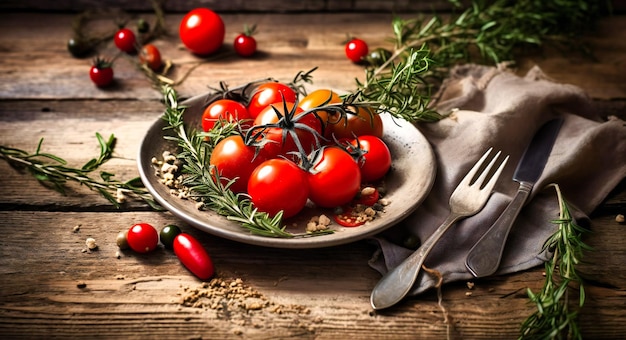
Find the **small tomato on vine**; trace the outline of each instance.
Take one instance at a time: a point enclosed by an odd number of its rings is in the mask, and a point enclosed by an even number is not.
[[[95,85],[99,87],[105,87],[111,84],[113,80],[114,74],[111,62],[105,59],[100,58],[96,58],[91,66],[89,74],[90,78]]]
[[[236,36],[234,41],[233,46],[237,54],[242,57],[250,57],[256,52],[257,48],[257,44],[256,40],[253,36],[256,30],[256,24],[250,27],[246,25],[244,27],[244,32]]]
[[[136,41],[137,43],[136,37],[133,31],[127,28],[122,28],[117,31],[114,37],[114,43],[118,49],[124,52],[128,53],[132,53],[136,51]]]
[[[142,64],[146,64],[150,69],[156,72],[160,70],[162,66],[162,58],[160,52],[158,48],[152,44],[145,44],[142,48],[139,54],[139,59]]]

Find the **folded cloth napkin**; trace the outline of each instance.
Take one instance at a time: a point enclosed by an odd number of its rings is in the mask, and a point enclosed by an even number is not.
[[[555,190],[548,184],[557,183],[579,224],[584,226],[588,216],[626,175],[626,126],[624,121],[617,119],[601,120],[590,99],[579,87],[552,82],[537,68],[531,69],[525,77],[520,77],[504,68],[473,65],[464,65],[453,69],[439,92],[435,107],[438,112],[450,115],[436,123],[423,123],[416,125],[429,141],[436,156],[438,166],[436,178],[431,191],[425,200],[415,212],[400,224],[376,236],[374,240],[379,247],[369,265],[383,274],[403,261],[414,250],[403,247],[408,234],[425,241],[449,214],[448,200],[453,190],[481,155],[490,147],[510,155],[509,161],[484,209],[475,215],[460,221],[446,232],[428,256],[424,265],[439,272],[444,283],[471,279],[472,275],[465,269],[465,259],[469,250],[498,217],[512,199],[519,186],[512,178],[518,161],[537,130],[546,121],[561,116],[564,121],[545,168],[511,230],[497,275],[521,271],[541,264],[553,255],[542,247],[558,226],[550,222],[559,216],[559,208]],[[418,294],[436,286],[436,278],[422,270],[410,295]]]

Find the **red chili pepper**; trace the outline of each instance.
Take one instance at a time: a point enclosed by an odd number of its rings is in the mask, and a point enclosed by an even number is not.
[[[213,276],[214,272],[214,267],[211,258],[200,242],[189,234],[181,233],[174,239],[173,246],[174,252],[184,266],[195,275],[202,280],[206,280]]]

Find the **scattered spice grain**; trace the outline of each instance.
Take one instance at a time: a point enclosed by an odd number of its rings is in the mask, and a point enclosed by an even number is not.
[[[90,237],[91,238],[87,238],[85,242],[86,245],[89,250],[94,250],[98,248],[98,246],[95,239]]]

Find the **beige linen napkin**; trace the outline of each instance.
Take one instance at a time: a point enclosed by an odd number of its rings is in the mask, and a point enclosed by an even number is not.
[[[547,187],[551,182],[559,185],[565,198],[569,202],[580,225],[586,225],[588,215],[626,175],[626,122],[616,119],[605,121],[598,115],[591,100],[579,87],[552,82],[536,67],[523,78],[504,69],[473,65],[465,65],[453,69],[440,92],[436,107],[438,112],[451,115],[437,123],[419,124],[418,128],[431,143],[438,164],[437,175],[431,192],[417,210],[402,223],[377,236],[374,240],[380,247],[369,263],[372,267],[382,273],[396,266],[413,251],[404,247],[403,242],[408,235],[414,235],[423,241],[434,232],[449,213],[448,200],[453,190],[478,158],[490,147],[510,155],[510,159],[489,201],[481,212],[454,225],[443,236],[425,261],[425,266],[441,273],[444,283],[473,278],[464,265],[467,252],[497,218],[515,194],[518,184],[512,177],[518,162],[537,129],[548,120],[560,116],[564,121],[545,169],[530,195],[527,205],[523,208],[510,233],[500,267],[496,275],[521,271],[541,264],[553,254],[543,251],[544,243],[558,227],[550,221],[558,217],[559,209],[554,188]],[[435,286],[435,279],[422,271],[411,293],[415,295]]]

